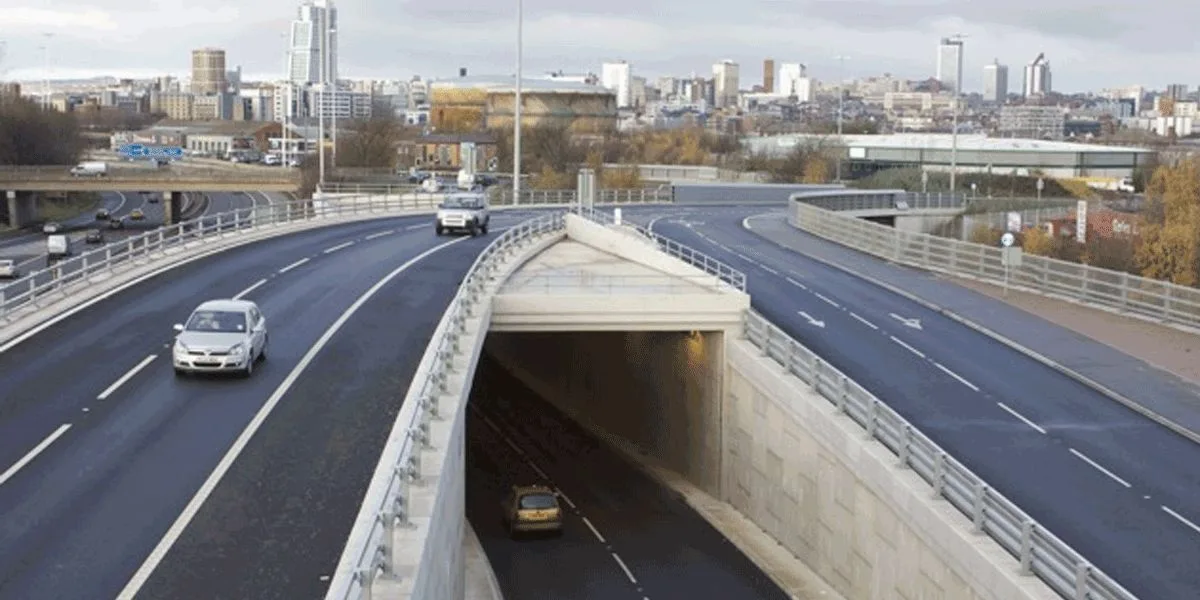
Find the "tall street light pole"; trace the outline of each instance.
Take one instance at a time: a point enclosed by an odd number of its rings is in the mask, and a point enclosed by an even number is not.
[[[838,143],[844,146],[842,141],[843,131],[844,95],[844,62],[850,57],[838,55],[834,58],[839,61],[838,103],[837,128]],[[842,178],[842,156],[843,148],[839,149],[837,154],[835,182],[840,182]]]
[[[325,58],[326,44],[328,37],[328,9],[325,8],[320,20],[320,25],[323,31],[319,33],[319,46],[318,59],[320,63],[319,70],[319,84],[317,92],[318,138],[318,168],[319,172],[318,189],[323,189],[325,182],[325,88],[327,82],[327,62]]]
[[[340,104],[336,70],[334,68],[334,55],[332,41],[332,36],[338,31],[333,27],[327,27],[325,45],[326,58],[327,78],[332,89],[333,107],[330,115],[331,123],[331,141],[332,145],[331,156],[331,165],[335,170],[337,167],[337,137],[338,133],[337,122],[337,115]],[[327,18],[331,9],[327,8]]]
[[[517,30],[516,53],[516,72],[514,94],[514,127],[513,150],[513,204],[520,204],[521,190],[521,159],[522,107],[523,47],[523,0],[517,0]]]
[[[957,174],[958,126],[959,101],[961,90],[962,68],[962,43],[966,36],[958,32],[947,39],[958,43],[958,55],[956,61],[956,68],[953,99],[952,100],[952,129],[951,142],[950,179],[949,191],[952,195],[956,192]]]

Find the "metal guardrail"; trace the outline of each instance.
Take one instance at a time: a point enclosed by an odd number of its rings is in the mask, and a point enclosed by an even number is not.
[[[457,191],[452,188],[436,192],[425,191],[420,186],[407,184],[333,183],[326,183],[321,189],[324,194],[381,195],[387,196],[412,195],[419,197],[440,197]],[[512,190],[508,188],[492,187],[487,189],[490,201],[497,206],[530,205],[567,205],[578,201],[577,191],[573,189],[554,190],[522,189],[520,203],[514,204],[512,200]],[[673,190],[669,185],[656,188],[614,189],[598,190],[596,201],[601,204],[628,204],[671,203],[674,198]]]
[[[1009,286],[1028,289],[1048,295],[1146,317],[1163,322],[1200,328],[1200,290],[1194,288],[1126,273],[1040,256],[1025,254],[1021,266],[1008,268]],[[1003,284],[1005,277],[1001,248],[904,231],[844,215],[799,201],[793,209],[794,224],[802,230],[837,243],[896,262],[962,277]]]
[[[382,199],[367,197],[340,200],[336,202],[320,201],[302,201],[280,202],[205,216],[178,224],[163,227],[61,260],[46,268],[29,272],[20,279],[0,287],[0,329],[13,312],[50,296],[66,296],[86,289],[88,283],[95,275],[110,274],[152,256],[165,256],[165,252],[192,242],[221,236],[233,232],[348,215],[387,213],[410,210],[434,210],[437,202],[417,199]]]
[[[402,406],[397,422],[405,427],[403,435],[390,439],[385,447],[325,599],[332,600],[370,598],[372,585],[379,575],[394,576],[393,549],[395,528],[409,526],[409,495],[411,484],[418,481],[421,467],[421,450],[427,449],[431,424],[438,411],[438,397],[447,391],[447,382],[461,337],[465,334],[466,321],[492,296],[488,288],[496,271],[511,252],[547,236],[565,232],[564,212],[530,219],[507,230],[486,247],[469,270],[443,318],[450,324],[440,337],[431,341],[435,357],[424,380],[412,382],[417,387],[419,401]]]
[[[746,277],[744,273],[704,253],[653,232],[642,226],[622,221],[620,225],[638,233],[658,245],[660,250],[668,255],[716,277],[738,291],[746,292]],[[607,225],[616,225],[614,214],[586,208],[576,208],[575,212],[595,222]]]
[[[565,289],[575,290],[579,293],[611,295],[634,294],[683,294],[704,291],[728,289],[728,284],[711,276],[645,275],[597,275],[580,272],[575,274],[544,274],[509,279],[508,284],[512,293],[520,294],[532,292],[550,294]]]
[[[914,193],[903,190],[856,190],[835,189],[792,193],[791,200],[829,210],[855,211],[868,210],[898,210],[961,209],[966,207],[969,202],[962,194],[924,193]]]
[[[160,169],[114,166],[109,168],[107,173],[104,177],[70,175],[71,166],[2,166],[0,170],[0,182],[6,183],[35,182],[84,181],[92,180],[119,181],[125,179],[136,181],[170,182],[175,181],[189,183],[217,180],[235,180],[239,182],[245,181],[251,184],[260,182],[273,184],[298,182],[301,178],[297,173],[281,170],[272,172],[265,169],[243,170],[187,166],[176,168],[169,167]]]
[[[1022,574],[1037,576],[1063,597],[1072,600],[1137,600],[1134,596],[956,460],[879,399],[754,311],[747,310],[745,326],[746,338],[769,358],[806,383],[835,406],[837,411],[861,426],[870,436],[896,455],[902,468],[910,469],[933,488],[936,497],[946,500],[971,521],[975,532],[987,534],[1019,562]]]

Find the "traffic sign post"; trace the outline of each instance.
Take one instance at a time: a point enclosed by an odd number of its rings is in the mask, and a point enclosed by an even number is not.
[[[1010,273],[1012,268],[1020,268],[1022,263],[1023,251],[1021,247],[1014,245],[1016,240],[1015,236],[1011,233],[1005,233],[1001,238],[1001,260],[1004,271],[1003,290],[1003,295],[1007,297],[1009,289]]]
[[[1043,178],[1039,177],[1036,183],[1037,199],[1040,201],[1042,197],[1042,193],[1045,187],[1045,183]]]

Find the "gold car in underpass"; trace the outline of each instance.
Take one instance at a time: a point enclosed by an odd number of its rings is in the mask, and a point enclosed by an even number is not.
[[[540,485],[530,485],[528,486],[513,486],[503,502],[505,525],[510,535],[514,537],[523,533],[548,533],[561,536],[563,521],[562,512],[557,494],[551,488]]]

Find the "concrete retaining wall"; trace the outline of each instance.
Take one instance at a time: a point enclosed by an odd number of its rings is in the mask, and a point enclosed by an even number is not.
[[[727,344],[727,395],[723,410],[725,446],[724,499],[763,528],[848,598],[989,600],[1058,599],[1056,594],[1036,578],[1019,576],[1016,561],[985,536],[972,533],[972,524],[945,502],[932,499],[928,486],[913,473],[897,468],[895,457],[880,445],[865,440],[861,429],[848,419],[836,415],[833,406],[795,378],[783,372],[746,341],[734,339]]]
[[[780,206],[786,205],[791,194],[799,192],[806,192],[827,189],[843,189],[842,185],[796,184],[736,183],[689,183],[673,182],[674,204],[685,205],[756,204],[768,204]]]
[[[592,424],[610,435],[622,437],[711,495],[717,495],[721,470],[720,456],[721,442],[720,421],[725,335],[719,331],[696,336],[675,332],[602,332],[598,333],[493,333],[488,336],[484,351],[547,400],[574,419]]]

